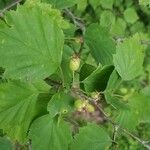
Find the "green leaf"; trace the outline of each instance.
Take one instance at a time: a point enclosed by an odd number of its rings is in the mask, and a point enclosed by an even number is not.
[[[70,7],[78,3],[79,0],[41,0],[44,2],[50,3],[51,4],[55,7],[60,9],[64,9],[65,8]]]
[[[5,137],[0,137],[0,149],[3,150],[12,150],[13,149],[12,146],[11,142]]]
[[[148,85],[148,86],[143,89],[142,89],[141,93],[145,95],[146,97],[150,97],[150,85]]]
[[[35,150],[66,150],[68,149],[68,145],[71,141],[71,132],[70,128],[67,123],[63,122],[65,121],[60,121],[59,123],[54,119],[51,118],[50,115],[45,115],[35,120],[32,124],[30,129],[29,136],[31,138],[32,142],[32,149]]]
[[[56,116],[58,114],[63,114],[67,113],[73,109],[72,106],[73,108],[74,103],[74,99],[70,96],[64,93],[65,92],[62,92],[55,94],[51,99],[48,104],[47,109],[52,117]]]
[[[16,11],[9,11],[5,19],[9,26],[5,29],[0,29],[0,37],[1,41],[0,52],[0,66],[6,69],[4,76],[7,78],[29,80],[34,80],[43,79],[54,73],[60,64],[61,62],[64,37],[63,33],[60,27],[62,23],[63,27],[63,21],[60,15],[60,12],[54,9],[51,9],[50,5],[46,4],[38,3],[39,2],[34,3],[34,1],[29,1],[23,6],[19,6]]]
[[[54,94],[48,93],[40,93],[38,96],[36,104],[35,108],[36,106],[35,114],[35,118],[39,117],[48,113],[47,108],[47,106],[50,100],[53,95]]]
[[[121,82],[121,78],[120,77],[116,71],[117,70],[114,70],[111,75],[107,84],[107,86],[104,92],[105,98],[107,103],[112,105],[114,108],[119,110],[120,109],[127,109],[127,107],[125,103],[121,100],[119,99],[115,96],[114,95],[115,89],[116,91],[118,87]]]
[[[90,75],[90,74],[97,68],[89,64],[85,64],[81,67],[80,72],[79,80],[82,81]],[[84,89],[84,83],[81,82],[80,85],[81,88]]]
[[[112,54],[116,53],[115,52],[115,45],[114,41],[110,38],[109,34],[104,28],[97,24],[93,24],[89,26],[86,31],[85,36],[85,42],[86,42],[90,49],[90,51],[92,55],[95,59],[97,63],[101,63],[103,65],[108,65],[113,64],[113,58]]]
[[[138,19],[139,18],[137,14],[135,9],[133,8],[127,8],[124,12],[124,17],[127,22],[127,23],[131,23],[131,24],[135,23]]]
[[[124,6],[125,4],[125,8],[127,8],[133,5],[134,1],[132,0],[126,0]]]
[[[88,92],[98,91],[102,91],[105,90],[107,83],[112,72],[114,68],[113,66],[105,66],[103,67],[99,66],[96,70],[91,73],[88,77],[83,80],[85,90]]]
[[[108,9],[112,9],[112,8],[114,1],[115,0],[100,0],[100,2],[103,8]]]
[[[115,90],[116,90],[116,89],[119,85],[121,81],[121,79],[117,72],[116,71],[115,69],[110,76],[109,81],[108,80],[106,91],[109,92],[107,91],[112,92]]]
[[[137,113],[134,111],[131,110],[134,108],[130,108],[130,110],[127,110],[121,111],[119,115],[116,120],[120,126],[127,129],[131,131],[135,130],[135,129],[138,124],[138,118],[139,118]]]
[[[100,0],[90,0],[89,2],[93,7],[95,10],[100,4]]]
[[[0,1],[0,9],[3,9],[4,7],[5,6],[3,1]]]
[[[116,54],[114,56],[114,62],[115,68],[118,72],[120,76],[121,76],[123,80],[131,80],[138,76],[142,73],[143,67],[144,52],[143,47],[141,44],[141,42],[140,38],[138,34],[135,34],[134,36],[124,40],[123,43],[118,43],[116,51]]]
[[[149,122],[150,124],[150,115],[149,117],[150,111],[150,97],[146,97],[145,95],[141,94],[137,94],[133,96],[133,97],[129,99],[129,103],[128,104],[130,109],[129,110],[121,111],[119,116],[118,116],[117,120],[121,126],[122,126],[130,130],[134,130],[137,125],[142,122]]]
[[[0,84],[0,128],[4,130],[8,135],[11,138],[15,141],[16,140],[23,142],[26,138],[29,126],[35,115],[36,103],[39,92],[32,84],[28,84],[23,82],[17,81],[9,81],[8,83],[4,83]]]
[[[100,21],[100,25],[108,28],[115,22],[115,15],[110,11],[106,10],[101,13]]]
[[[146,30],[144,23],[140,21],[138,21],[132,25],[130,29],[131,33],[134,34],[138,31],[139,32],[144,33]]]
[[[139,0],[139,4],[143,6],[146,6],[150,5],[150,1],[148,0]]]
[[[121,0],[117,1],[119,0],[114,0],[114,6],[120,7],[122,5],[123,1],[124,0]]]
[[[114,108],[118,110],[123,109],[123,110],[128,109],[128,107],[125,102],[122,101],[124,100],[117,98],[119,97],[114,96],[113,94],[109,92],[105,92],[105,96],[107,103],[112,105]]]
[[[70,86],[71,81],[72,83],[72,70],[71,70],[69,65],[70,63],[70,59],[74,52],[73,51],[69,46],[65,45],[64,47],[62,61],[61,66],[63,74],[63,78],[61,74],[60,72],[59,74],[63,79],[64,81],[64,85],[69,85]]]
[[[114,22],[112,24],[110,31],[110,33],[114,36],[118,37],[119,36],[124,36],[126,27],[126,22],[121,18],[116,18],[118,19]]]
[[[87,4],[87,0],[80,0],[78,4],[77,5],[77,10],[80,12],[84,11],[86,8]]]
[[[80,128],[79,133],[80,134],[75,135],[74,139],[71,144],[71,150],[104,150],[110,146],[111,142],[111,140],[107,132],[101,127],[95,124],[88,124],[87,126]]]

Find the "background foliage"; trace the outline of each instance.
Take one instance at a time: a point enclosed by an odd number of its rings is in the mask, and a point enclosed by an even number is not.
[[[141,150],[150,149],[150,62],[150,0],[139,0],[47,0],[30,0],[22,1],[0,0],[0,7],[0,92],[0,149],[5,150],[19,149],[48,150],[100,150],[98,149]]]

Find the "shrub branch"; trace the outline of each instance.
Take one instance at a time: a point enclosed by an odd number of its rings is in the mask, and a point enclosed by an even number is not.
[[[146,148],[149,150],[150,150],[150,146],[149,143],[148,145],[149,141],[145,141],[141,139],[135,135],[130,132],[126,129],[122,127],[117,123],[110,118],[105,112],[101,106],[99,106],[99,105],[96,101],[96,100],[86,95],[85,92],[80,89],[76,88],[73,87],[71,90],[71,95],[76,98],[79,99],[83,100],[87,100],[97,108],[98,108],[98,109],[104,116],[107,121],[113,125],[114,129],[120,130],[119,129],[127,135],[129,136],[140,143]],[[114,138],[113,140],[115,140],[116,132]]]

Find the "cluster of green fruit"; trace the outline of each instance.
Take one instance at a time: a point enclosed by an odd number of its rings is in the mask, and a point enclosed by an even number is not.
[[[94,112],[95,110],[94,106],[87,101],[79,99],[78,98],[75,102],[75,107],[77,111],[81,111],[82,112],[83,111]]]

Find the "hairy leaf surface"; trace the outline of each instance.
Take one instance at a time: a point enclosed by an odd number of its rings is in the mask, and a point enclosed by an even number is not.
[[[95,59],[97,63],[101,63],[103,65],[108,65],[113,64],[113,56],[112,56],[115,52],[115,45],[114,41],[110,38],[109,34],[106,30],[106,29],[97,24],[93,24],[89,26],[86,31],[85,36],[85,41],[89,47],[92,55]]]
[[[142,94],[139,94],[135,95],[131,98],[129,99],[129,103],[128,103],[130,110],[121,111],[121,112],[118,118],[117,117],[117,121],[121,124],[120,125],[130,130],[135,130],[135,128],[139,123],[144,122],[150,122],[150,115],[149,117],[150,111],[150,97],[148,97]]]
[[[18,81],[9,81],[8,83],[4,83],[0,84],[0,128],[4,130],[9,136],[10,137],[15,141],[15,140],[24,141],[26,138],[29,126],[32,120],[36,114],[35,113],[37,99],[39,92],[36,87],[31,84]]]
[[[60,64],[61,62],[63,45],[64,37],[60,25],[62,21],[59,11],[53,10],[48,4],[34,3],[32,1],[23,6],[19,6],[16,11],[10,11],[7,15],[5,19],[9,26],[5,29],[0,29],[0,37],[1,41],[0,50],[0,66],[6,69],[4,76],[8,78],[28,80],[34,80],[43,79],[54,73]]]
[[[119,43],[117,46],[116,54],[114,56],[114,62],[115,68],[118,72],[120,76],[121,76],[123,80],[131,80],[140,75],[143,69],[143,65],[144,53],[143,46],[141,45],[141,41],[139,35],[137,34],[132,37],[124,40],[123,43]]]
[[[68,124],[63,121],[60,121],[59,123],[54,119],[51,118],[50,115],[46,115],[44,116],[43,116],[34,121],[31,127],[29,135],[32,141],[32,146],[33,150],[67,150],[68,148],[68,146],[71,141],[71,131],[68,125]]]
[[[71,150],[78,150],[76,149],[81,150],[103,150],[107,148],[108,148],[111,143],[111,140],[107,132],[101,127],[95,124],[88,124],[87,126],[80,128],[79,133],[80,134],[77,134],[72,142],[71,146]]]

